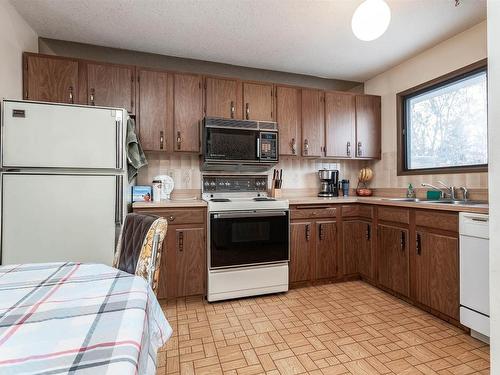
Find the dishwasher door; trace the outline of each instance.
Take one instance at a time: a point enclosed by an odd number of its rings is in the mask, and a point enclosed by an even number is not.
[[[461,323],[470,328],[485,335],[489,336],[489,220],[488,215],[465,213],[460,213],[460,315]]]

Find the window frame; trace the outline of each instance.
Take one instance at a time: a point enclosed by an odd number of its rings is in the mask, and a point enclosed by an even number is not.
[[[414,169],[408,169],[407,165],[407,128],[408,130],[406,107],[406,99],[444,86],[482,71],[488,73],[486,58],[451,72],[439,77],[396,94],[397,104],[397,176],[410,175],[443,174],[458,173],[476,173],[488,171],[488,164],[465,166],[441,167]]]

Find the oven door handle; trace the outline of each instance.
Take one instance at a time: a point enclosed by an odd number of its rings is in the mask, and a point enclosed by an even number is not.
[[[236,218],[261,217],[275,217],[286,216],[286,211],[268,211],[264,212],[248,211],[239,211],[235,212],[219,213],[213,214],[213,219]]]

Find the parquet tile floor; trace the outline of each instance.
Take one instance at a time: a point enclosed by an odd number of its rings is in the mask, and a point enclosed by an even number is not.
[[[472,338],[459,329],[429,314],[361,281],[350,282],[300,288],[281,294],[214,303],[209,304],[200,297],[176,300],[163,306],[166,315],[174,330],[174,336],[158,354],[158,375],[171,374],[268,374],[273,375],[318,374],[489,374],[489,346]]]

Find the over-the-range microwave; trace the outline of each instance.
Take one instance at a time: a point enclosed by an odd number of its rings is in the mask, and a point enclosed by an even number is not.
[[[229,119],[206,117],[203,122],[202,133],[202,150],[203,156],[202,169],[210,171],[265,171],[277,163],[279,159],[279,145],[278,124],[274,122]]]

